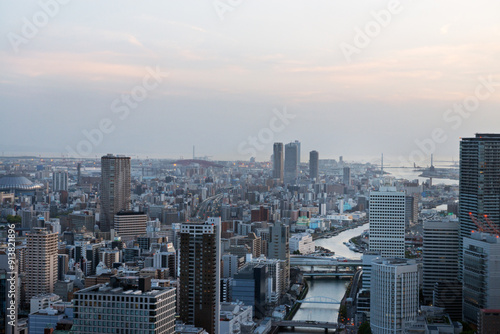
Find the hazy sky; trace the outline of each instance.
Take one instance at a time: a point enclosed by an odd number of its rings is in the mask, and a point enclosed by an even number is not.
[[[253,155],[260,161],[269,159],[274,141],[289,142],[297,139],[302,142],[302,160],[307,162],[309,150],[318,150],[321,158],[353,157],[386,155],[414,161],[428,151],[442,157],[458,157],[459,137],[471,136],[476,132],[500,132],[500,1],[431,0],[407,1],[216,0],[97,1],[85,0],[54,0],[26,1],[6,0],[0,2],[0,151],[6,154],[36,153],[92,157],[107,153],[190,159],[195,144],[197,156],[210,156],[214,159],[248,159]]]

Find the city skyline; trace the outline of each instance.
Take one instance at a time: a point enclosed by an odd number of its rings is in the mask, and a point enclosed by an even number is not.
[[[420,147],[416,144],[432,137],[434,129],[441,129],[446,140],[435,143],[434,154],[458,158],[457,139],[481,132],[492,132],[500,117],[495,111],[499,101],[496,57],[500,48],[491,41],[500,34],[496,16],[500,4],[483,1],[474,4],[463,1],[405,3],[396,1],[368,1],[352,3],[318,2],[313,5],[298,1],[275,1],[265,5],[235,1],[231,7],[217,7],[222,1],[188,5],[171,1],[142,3],[120,2],[120,12],[115,11],[116,2],[106,3],[96,12],[96,2],[79,3],[58,1],[51,10],[34,3],[29,6],[14,3],[2,4],[0,29],[4,36],[0,45],[3,78],[0,82],[2,118],[14,124],[22,120],[23,136],[17,136],[18,127],[5,127],[0,136],[0,151],[16,155],[37,152],[73,156],[79,143],[94,135],[91,147],[81,157],[92,157],[112,152],[147,155],[164,154],[173,158],[188,157],[194,144],[201,155],[223,160],[247,160],[253,155],[260,161],[269,159],[270,149],[257,149],[278,142],[302,141],[303,151],[318,150],[324,158],[344,155],[347,150],[361,156],[383,151],[388,156],[408,156]],[[277,113],[285,110],[293,117],[270,126]],[[260,138],[254,154],[249,153],[249,137]],[[128,101],[123,97],[132,92],[138,97]],[[180,141],[188,132],[190,139]],[[426,25],[420,20],[425,15]]]
[[[36,0],[0,2],[0,162],[0,334],[82,333],[243,334],[285,333],[303,328],[335,333],[491,333],[500,325],[500,108],[500,20],[500,2],[455,0],[431,1],[373,0],[343,1],[267,0],[102,1]]]

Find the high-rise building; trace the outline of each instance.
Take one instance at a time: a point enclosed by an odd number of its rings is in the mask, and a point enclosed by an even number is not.
[[[435,284],[433,294],[433,306],[445,309],[445,313],[447,313],[453,321],[462,321],[462,302],[463,298],[462,287],[462,283],[456,279],[449,281],[439,281]]]
[[[370,290],[371,282],[371,273],[372,261],[380,257],[380,252],[376,251],[365,251],[362,256],[363,267],[362,280],[362,289],[369,290]]]
[[[283,182],[284,178],[284,156],[283,143],[274,143],[273,148],[273,178],[279,180],[279,182]]]
[[[350,167],[344,167],[343,170],[343,184],[347,186],[350,186],[351,184],[351,171]]]
[[[122,240],[130,240],[136,238],[138,236],[146,234],[147,222],[148,218],[146,213],[142,212],[128,211],[123,210],[116,213],[114,217],[114,227],[116,235],[122,238]]]
[[[151,277],[143,277],[137,278],[125,277],[122,282],[117,278],[113,278],[109,284],[100,284],[80,290],[74,294],[74,316],[72,332],[76,334],[99,333],[162,333],[171,334],[175,333],[175,314],[176,288],[151,289]]]
[[[270,259],[263,257],[253,258],[251,263],[259,263],[264,265],[268,267],[269,278],[267,286],[268,288],[267,299],[268,297],[268,303],[273,305],[277,305],[283,292],[281,289],[284,285],[283,275],[284,271],[283,264],[286,262],[283,260],[274,259]]]
[[[298,162],[297,164],[298,159],[299,149],[297,143],[293,143],[285,144],[284,173],[285,183],[295,184],[297,180],[298,176]]]
[[[130,209],[131,193],[131,166],[130,157],[116,156],[109,154],[101,158],[101,201],[100,230],[103,232],[109,232],[113,227],[113,222],[114,216],[118,211]]]
[[[316,179],[317,181],[319,174],[319,153],[316,151],[311,151],[310,154],[309,165],[309,169],[310,179],[312,180]]]
[[[375,334],[404,333],[405,322],[415,320],[418,314],[419,298],[419,275],[418,266],[414,260],[400,259],[380,259],[372,261],[371,281],[370,318],[371,331]]]
[[[474,232],[470,237],[463,238],[463,314],[464,320],[474,323],[478,323],[478,316],[481,309],[500,309],[500,239],[498,236],[485,233]]]
[[[57,281],[58,275],[58,234],[49,232],[44,228],[34,228],[27,236],[26,271],[26,302],[29,302],[32,297],[37,295],[51,293],[54,291],[54,286]]]
[[[68,172],[66,171],[54,171],[53,174],[53,181],[52,188],[53,192],[64,191],[68,191]]]
[[[470,215],[482,222],[484,215],[487,215],[490,220],[498,226],[500,222],[500,134],[477,134],[472,138],[462,138],[460,144],[460,171],[459,194],[460,246],[460,262],[462,265],[463,238],[471,236],[471,231],[478,230]]]
[[[284,268],[283,272],[284,274],[282,284],[284,285],[279,288],[284,294],[288,291],[290,284],[290,260],[289,243],[290,235],[289,226],[285,225],[278,221],[275,221],[269,228],[268,258],[273,259],[278,259],[284,261]]]
[[[301,157],[301,145],[300,141],[296,140],[295,139],[294,143],[297,147],[297,165],[300,165],[301,159],[300,161]]]
[[[432,301],[435,284],[440,281],[450,281],[457,278],[458,272],[458,256],[459,234],[459,226],[457,221],[425,221],[423,227],[423,294],[427,301]]]
[[[77,185],[81,185],[81,163],[78,163],[77,166]]]
[[[204,328],[210,334],[219,334],[220,290],[220,230],[221,218],[210,218],[204,223],[182,223],[179,238],[180,243],[179,264],[180,271],[179,282],[179,291],[178,309],[181,320],[186,324]]]
[[[253,307],[253,312],[257,318],[262,318],[266,315],[265,305],[267,301],[268,285],[269,274],[267,265],[256,263],[248,263],[234,276],[232,283],[232,299],[242,301],[245,305]]]
[[[65,276],[68,271],[69,267],[68,265],[69,263],[69,258],[68,254],[58,254],[58,275],[57,277],[59,281],[63,281],[65,280]]]
[[[382,257],[388,258],[392,257],[405,258],[405,193],[397,191],[396,187],[380,187],[379,191],[370,192],[369,217],[369,227],[370,231],[369,248],[373,251],[379,251]]]

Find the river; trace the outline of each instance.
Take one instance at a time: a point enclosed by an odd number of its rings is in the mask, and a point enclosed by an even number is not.
[[[335,256],[339,256],[354,259],[359,259],[362,253],[355,253],[342,243],[354,237],[359,236],[364,230],[368,229],[368,224],[365,225],[343,232],[336,236],[326,239],[320,239],[315,242],[317,246],[321,246],[335,252]],[[309,287],[309,291],[306,298],[316,296],[326,296],[340,301],[343,297],[345,293],[347,285],[349,281],[346,279],[340,279],[330,278],[328,279],[321,279],[307,280]],[[303,320],[324,321],[337,322],[339,304],[303,304],[292,319],[297,320]],[[306,333],[324,333],[323,329],[297,329],[293,331],[290,329],[284,329],[278,333],[288,333],[292,332],[297,334]]]

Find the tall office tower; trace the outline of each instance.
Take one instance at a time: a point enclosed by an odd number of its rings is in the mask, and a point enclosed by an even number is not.
[[[269,275],[267,266],[259,263],[249,263],[244,266],[235,276],[234,274],[232,289],[232,298],[235,300],[239,300],[248,306],[252,306],[255,316],[260,319],[265,317],[266,312],[265,305],[268,299],[268,282]]]
[[[372,262],[371,283],[370,322],[372,333],[376,334],[403,333],[406,321],[415,321],[418,314],[419,298],[419,275],[418,266],[414,260],[400,259],[377,259]]]
[[[26,273],[26,302],[29,302],[32,297],[37,295],[51,293],[54,291],[54,286],[57,281],[58,275],[58,233],[50,233],[44,228],[34,228],[27,236]]]
[[[171,334],[175,333],[175,314],[176,288],[164,288],[156,289],[151,287],[151,277],[145,277],[135,278],[127,275],[122,281],[114,276],[109,284],[99,284],[80,290],[74,294],[74,318],[72,332],[76,334],[99,333],[160,333]]]
[[[298,166],[297,162],[298,158],[298,147],[296,143],[290,143],[285,145],[284,173],[285,183],[290,183],[295,184],[297,180],[298,176]]]
[[[405,210],[405,227],[408,228],[410,227],[410,224],[414,222],[413,217],[414,219],[414,206],[415,200],[414,196],[406,195],[405,199],[405,203],[406,207]]]
[[[65,280],[65,276],[69,269],[69,256],[66,254],[58,254],[58,274],[57,278],[59,281],[63,281]]]
[[[284,178],[284,156],[283,143],[274,143],[273,148],[273,178],[279,180],[279,182],[283,182]]]
[[[53,174],[53,180],[52,189],[54,192],[61,191],[67,191],[68,189],[68,172],[66,171],[54,171]]]
[[[273,259],[278,259],[284,261],[283,280],[283,286],[279,287],[283,294],[288,291],[290,284],[290,260],[289,243],[290,235],[289,226],[285,225],[278,221],[275,221],[269,228],[268,258]]]
[[[295,141],[294,143],[297,147],[297,165],[300,165],[300,161],[301,155],[300,157],[301,151],[301,145],[300,141],[296,140]]]
[[[315,179],[317,180],[318,179],[319,171],[319,153],[316,151],[311,151],[310,153],[309,166],[309,170],[310,178],[311,180]]]
[[[425,221],[423,227],[423,292],[424,298],[428,301],[432,301],[434,288],[436,283],[442,281],[449,281],[457,278],[458,272],[458,256],[459,234],[459,225],[457,221]]]
[[[472,230],[478,229],[471,218],[470,213],[475,219],[482,220],[485,214],[490,220],[498,226],[500,222],[500,134],[476,134],[475,138],[462,138],[460,145],[460,168],[459,201],[460,239],[460,264],[462,264],[463,238],[470,236]],[[462,276],[462,266],[460,266],[460,279]]]
[[[22,209],[23,210],[18,211],[18,215],[22,216],[21,217],[21,223],[23,228],[28,228],[29,230],[32,226],[33,217],[35,214],[31,206],[30,207]]]
[[[114,216],[118,211],[130,209],[131,193],[131,164],[130,157],[115,156],[109,154],[101,158],[101,201],[100,230],[103,232],[109,232],[113,227],[113,222]]]
[[[351,184],[351,171],[350,167],[344,167],[343,170],[343,184],[347,186],[350,186]]]
[[[500,309],[500,238],[494,235],[476,232],[463,239],[463,314],[464,320],[474,323],[478,323],[478,314],[481,309]]]
[[[433,300],[432,304],[436,307],[444,308],[446,313],[449,315],[452,321],[462,321],[462,301],[463,299],[462,284],[456,277],[454,280],[448,281],[440,281],[435,284],[433,294]]]
[[[138,236],[146,234],[148,216],[143,212],[127,211],[123,210],[116,213],[114,217],[114,227],[116,235],[120,237],[125,241],[127,240],[131,240],[138,237]]]
[[[204,223],[183,223],[179,234],[180,242],[179,265],[180,269],[179,284],[179,296],[178,307],[180,318],[186,324],[204,328],[209,334],[219,334],[220,298],[220,226],[221,222],[220,218],[210,218]]]
[[[80,185],[81,183],[81,163],[78,163],[77,166],[77,185]]]
[[[373,251],[380,251],[382,257],[388,258],[392,257],[405,258],[405,193],[397,191],[396,187],[380,187],[379,191],[370,192],[369,219],[369,225],[370,233],[369,248]]]

